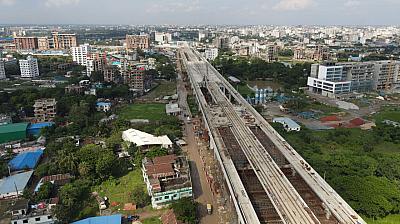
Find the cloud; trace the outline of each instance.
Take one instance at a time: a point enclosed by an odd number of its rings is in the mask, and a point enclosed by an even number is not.
[[[48,7],[59,7],[67,5],[75,5],[79,3],[81,1],[79,0],[46,0],[45,4],[47,8]]]
[[[358,6],[362,3],[360,1],[356,0],[349,0],[345,2],[344,5],[344,6],[349,7],[353,7]]]
[[[274,10],[283,11],[290,11],[303,10],[313,5],[314,4],[314,0],[280,0],[273,8]]]
[[[9,6],[14,5],[16,2],[16,0],[0,0],[0,5],[4,5]]]
[[[147,6],[146,12],[151,13],[160,13],[167,12],[171,13],[178,12],[192,12],[200,9],[200,1],[198,0],[162,0],[161,2],[155,3],[150,4],[148,8]]]

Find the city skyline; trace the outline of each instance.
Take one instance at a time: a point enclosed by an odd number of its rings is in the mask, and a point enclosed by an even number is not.
[[[204,0],[152,0],[148,1],[126,0],[120,0],[113,2],[102,0],[34,0],[29,2],[20,0],[0,0],[0,20],[2,24],[136,24],[235,24],[240,25],[251,24],[258,25],[262,24],[283,25],[393,25],[400,17],[396,12],[400,6],[400,2],[395,0],[366,0],[362,1],[356,0],[338,0],[333,4],[328,0],[253,0],[249,1],[239,0],[222,0],[218,1]]]

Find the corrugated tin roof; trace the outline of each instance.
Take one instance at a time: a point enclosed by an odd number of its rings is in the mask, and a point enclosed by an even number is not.
[[[10,124],[2,125],[0,127],[0,134],[15,132],[21,132],[26,131],[27,127],[28,127],[28,123],[14,123]]]
[[[118,215],[105,216],[101,216],[88,218],[75,222],[72,223],[74,224],[121,224],[122,220],[122,215],[120,214],[116,214]]]
[[[35,129],[41,129],[41,128],[53,126],[56,123],[52,122],[41,122],[43,123],[38,123],[30,124],[28,128],[28,130]]]
[[[39,150],[25,152],[19,154],[10,161],[9,161],[8,165],[10,166],[11,170],[16,170],[31,169],[35,168],[43,153],[43,149],[37,149]]]
[[[18,191],[23,191],[25,188],[31,177],[33,173],[33,171],[29,171],[27,172],[21,173],[6,177],[0,180],[0,194],[5,194],[15,192],[16,188],[17,188]]]

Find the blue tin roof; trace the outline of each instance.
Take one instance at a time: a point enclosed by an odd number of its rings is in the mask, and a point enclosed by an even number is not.
[[[74,224],[121,224],[122,216],[121,214],[116,214],[118,215],[105,216],[101,216],[88,218],[75,222],[71,223]]]
[[[37,129],[41,129],[41,128],[53,126],[56,123],[52,122],[41,122],[43,123],[38,123],[30,124],[27,130],[30,131],[28,130]]]
[[[10,161],[9,161],[8,165],[9,165],[11,170],[17,170],[30,169],[34,169],[36,166],[42,155],[44,150],[42,149],[36,149],[38,150],[25,152],[19,154]]]
[[[28,183],[33,173],[33,171],[29,171],[27,172],[21,173],[6,177],[0,180],[0,194],[5,194],[15,192],[17,187],[18,192],[19,191],[23,191]]]

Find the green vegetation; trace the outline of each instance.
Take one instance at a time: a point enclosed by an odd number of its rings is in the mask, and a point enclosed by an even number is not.
[[[59,193],[60,201],[57,205],[55,209],[55,213],[60,223],[69,223],[73,220],[76,220],[96,215],[97,209],[92,209],[97,206],[96,202],[91,198],[90,191],[90,183],[85,180],[78,180],[74,182],[67,184],[61,188]]]
[[[126,106],[122,108],[118,111],[118,115],[119,115],[121,119],[127,120],[136,119],[148,119],[154,121],[156,120],[160,120],[166,117],[167,117],[165,110],[165,104],[158,104],[154,103],[152,104],[134,104]]]
[[[183,198],[170,205],[176,215],[178,220],[179,220],[185,223],[192,224],[196,223],[196,213],[197,203],[192,200],[193,199],[187,198]]]
[[[242,96],[246,97],[248,96],[253,97],[255,93],[254,91],[247,86],[247,84],[242,83],[235,86],[235,87]]]
[[[364,220],[369,224],[396,224],[400,223],[400,215],[398,214],[394,215],[389,215],[384,218],[375,220],[373,219],[365,218]]]
[[[383,121],[384,120],[389,120],[393,121],[400,122],[400,109],[398,108],[386,108],[386,109],[374,115],[374,118],[377,123],[379,123]]]
[[[231,58],[218,58],[214,61],[214,65],[220,68],[221,73],[227,76],[231,75],[245,81],[252,81],[262,79],[270,79],[281,84],[284,88],[289,90],[298,88],[306,85],[307,77],[310,72],[311,65],[307,63],[301,64],[294,64],[291,68],[281,63],[269,63],[264,61],[260,59],[245,59],[237,58],[234,60]]]
[[[400,180],[400,129],[389,126],[377,124],[379,125],[371,131],[363,131],[359,129],[338,129],[321,132],[317,131],[313,131],[305,129],[297,133],[286,133],[279,125],[273,125],[297,151],[322,175],[326,176],[327,181],[357,212],[370,218],[381,218],[391,214],[398,214],[400,205],[400,188],[398,184]]]
[[[100,196],[104,197],[105,196],[109,198],[110,203],[117,202],[119,205],[111,208],[116,211],[120,208],[123,208],[124,203],[133,203],[137,202],[132,198],[132,192],[138,191],[142,193],[143,196],[147,196],[145,184],[144,185],[142,174],[140,169],[136,169],[119,178],[111,178],[107,180],[102,182],[100,185],[94,186],[92,190],[98,192]]]
[[[162,224],[162,223],[159,217],[151,217],[153,218],[148,218],[143,220],[142,223],[143,224]]]
[[[187,100],[188,105],[192,115],[194,117],[198,116],[200,112],[198,108],[197,102],[195,96],[193,95],[188,95]]]
[[[143,98],[148,99],[152,99],[161,98],[165,96],[169,96],[175,94],[176,94],[176,82],[174,82],[162,80],[163,81],[159,81],[158,85],[143,97]]]

